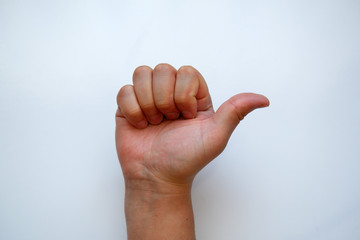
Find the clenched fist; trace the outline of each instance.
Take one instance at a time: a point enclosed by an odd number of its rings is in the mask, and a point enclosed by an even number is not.
[[[116,146],[125,181],[125,211],[128,236],[128,240],[162,240],[195,239],[194,222],[191,201],[191,184],[196,174],[208,163],[223,151],[231,134],[237,125],[248,113],[257,108],[269,106],[269,102],[267,98],[261,95],[249,93],[238,94],[234,96],[220,106],[218,110],[214,112],[207,85],[201,74],[194,68],[190,66],[183,66],[178,70],[167,64],[159,64],[153,69],[146,66],[137,67],[133,75],[133,85],[127,85],[121,88],[117,97],[118,108],[116,114]]]
[[[218,155],[224,149],[231,134],[239,122],[251,111],[257,108],[268,106],[270,102],[264,96],[250,93],[235,95],[223,104],[215,113],[213,109],[211,98],[205,81],[201,74],[194,68],[190,66],[183,66],[178,70],[167,64],[158,64],[153,71],[150,67],[144,66],[138,67],[133,73],[133,84],[122,87],[117,96],[118,109],[116,115],[116,143],[118,155],[122,168],[125,180],[148,180],[152,182],[166,182],[172,184],[181,184],[190,183],[197,172]]]

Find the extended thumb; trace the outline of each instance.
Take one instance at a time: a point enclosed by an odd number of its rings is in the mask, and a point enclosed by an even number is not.
[[[221,105],[219,109],[215,112],[214,118],[215,122],[220,125],[225,134],[229,137],[232,133],[238,124],[247,114],[256,109],[269,106],[269,100],[264,96],[259,94],[249,93],[241,93],[243,94],[238,94],[232,97]]]

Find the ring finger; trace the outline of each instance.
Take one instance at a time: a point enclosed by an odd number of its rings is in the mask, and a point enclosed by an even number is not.
[[[157,109],[155,105],[153,94],[152,81],[152,69],[147,66],[142,66],[137,68],[134,72],[133,76],[133,80],[134,90],[139,104],[143,112],[150,123],[154,124],[158,124],[163,120],[163,116]]]

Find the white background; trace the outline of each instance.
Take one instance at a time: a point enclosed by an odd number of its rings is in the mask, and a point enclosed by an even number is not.
[[[360,43],[360,1],[109,1],[30,1],[0,0],[0,239],[9,240],[106,239],[127,239],[123,210],[123,180],[114,145],[114,116],[116,108],[115,96],[120,87],[131,82],[132,72],[137,66],[146,64],[152,67],[165,61],[177,68],[183,65],[193,65],[203,74],[208,83],[215,107],[236,93],[253,91],[266,95],[271,101],[271,107],[253,112],[237,128],[225,151],[197,176],[193,189],[193,200],[198,240],[264,240],[343,239],[360,240]]]

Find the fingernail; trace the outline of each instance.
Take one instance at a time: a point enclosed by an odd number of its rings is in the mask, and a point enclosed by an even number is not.
[[[136,124],[138,125],[135,125],[139,128],[143,128],[147,127],[147,123],[148,125],[147,121],[143,120],[145,121],[142,121]]]
[[[161,114],[157,114],[159,115],[156,115],[149,117],[149,121],[153,124],[159,124],[162,120],[163,116]]]
[[[182,113],[183,117],[187,119],[191,119],[195,117],[194,116],[191,112],[187,111],[183,111]]]
[[[166,116],[166,118],[171,119],[177,119],[179,117],[179,113],[169,113],[165,114]]]

